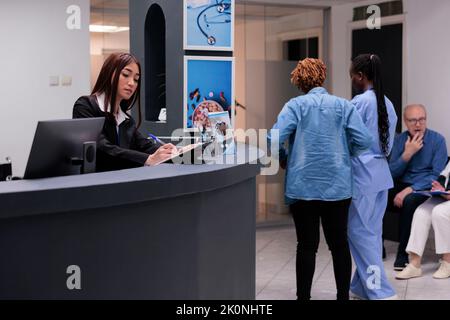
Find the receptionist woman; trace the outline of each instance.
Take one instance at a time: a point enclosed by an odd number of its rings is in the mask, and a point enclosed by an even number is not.
[[[75,103],[73,110],[73,118],[105,117],[104,127],[98,141],[97,152],[97,171],[106,171],[137,167],[145,165],[151,166],[170,156],[177,148],[171,144],[162,144],[152,139],[148,139],[138,131],[141,121],[140,95],[141,73],[140,63],[134,56],[128,53],[113,53],[105,60],[91,95],[80,97]],[[137,125],[129,112],[137,104],[138,111],[138,120]]]

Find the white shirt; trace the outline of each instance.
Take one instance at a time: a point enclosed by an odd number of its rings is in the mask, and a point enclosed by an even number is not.
[[[117,131],[119,128],[120,124],[124,121],[130,117],[120,108],[118,114],[115,115],[117,126]],[[105,110],[104,106],[105,100],[105,94],[103,93],[99,95],[96,94],[98,104],[101,111],[103,111]],[[111,108],[111,106],[109,103],[107,111],[110,112]]]

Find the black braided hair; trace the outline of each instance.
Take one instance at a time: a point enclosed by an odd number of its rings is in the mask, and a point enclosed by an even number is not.
[[[367,77],[367,79],[373,82],[373,89],[376,95],[378,114],[378,124],[379,138],[382,151],[386,156],[388,155],[389,145],[389,122],[387,109],[385,101],[385,98],[381,75],[381,60],[376,54],[361,54],[352,60],[352,73],[358,73],[360,72]]]

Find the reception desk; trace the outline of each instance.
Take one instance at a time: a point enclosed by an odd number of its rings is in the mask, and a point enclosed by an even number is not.
[[[255,248],[256,176],[260,171],[260,166],[254,163],[258,157],[258,149],[238,144],[238,154],[246,153],[244,162],[231,164],[177,165],[165,164],[155,167],[146,167],[102,173],[34,180],[0,182],[0,299],[255,299]],[[69,289],[78,273],[81,289]],[[79,267],[79,273],[73,271],[70,266]]]

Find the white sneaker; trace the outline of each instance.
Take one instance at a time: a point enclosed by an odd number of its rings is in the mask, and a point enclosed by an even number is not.
[[[439,269],[433,274],[433,278],[438,279],[445,279],[450,277],[450,263],[443,260],[441,260],[441,263]]]
[[[410,263],[400,272],[397,273],[395,277],[395,278],[400,280],[404,280],[408,279],[422,276],[422,270],[420,267],[418,268],[413,265]]]

